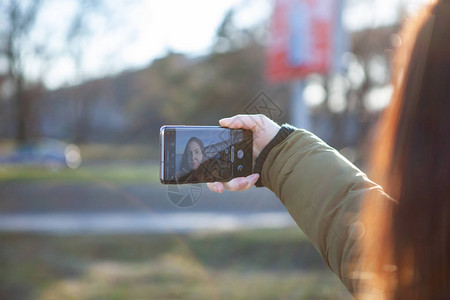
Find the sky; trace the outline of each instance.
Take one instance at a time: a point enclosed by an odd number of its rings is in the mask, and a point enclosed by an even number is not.
[[[141,68],[148,65],[156,58],[164,56],[170,51],[184,53],[191,56],[199,56],[209,52],[214,42],[215,32],[229,9],[235,7],[238,12],[234,21],[239,28],[249,27],[261,21],[270,19],[272,0],[222,0],[218,1],[206,0],[112,0],[104,2],[108,5],[105,19],[94,15],[88,17],[93,32],[91,37],[81,41],[82,57],[81,65],[75,65],[69,55],[62,54],[57,59],[45,64],[36,63],[30,54],[28,73],[36,78],[42,76],[47,87],[56,88],[62,85],[72,84],[88,79],[115,73],[132,68]],[[397,9],[401,3],[407,3],[407,10],[413,12],[427,0],[350,0],[343,16],[345,26],[351,30],[391,23],[397,18]],[[33,33],[33,38],[46,41],[53,49],[63,49],[65,41],[63,35],[67,21],[77,9],[76,0],[50,0],[38,20],[39,28],[44,28]],[[57,29],[53,24],[58,24]]]

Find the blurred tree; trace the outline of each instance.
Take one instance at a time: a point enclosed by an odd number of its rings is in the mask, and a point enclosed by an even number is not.
[[[35,22],[38,12],[41,7],[42,1],[38,0],[30,1],[6,0],[0,7],[0,17],[3,25],[0,29],[0,39],[5,41],[0,48],[0,54],[7,64],[7,70],[8,80],[11,86],[11,95],[12,101],[15,105],[15,114],[16,118],[15,123],[15,139],[20,144],[25,143],[29,137],[27,130],[30,127],[26,125],[32,118],[32,112],[31,107],[34,95],[25,92],[27,89],[24,68],[23,58],[28,47],[24,47],[29,41],[29,34]]]
[[[219,53],[230,52],[238,50],[243,48],[250,44],[258,42],[261,29],[264,27],[264,23],[260,23],[248,28],[240,28],[236,26],[234,21],[236,14],[243,7],[236,7],[228,10],[219,26],[216,31],[215,42],[213,46],[213,50]]]
[[[158,128],[164,124],[186,124],[209,125],[217,124],[217,119],[239,113],[245,113],[245,108],[263,90],[283,111],[276,121],[288,122],[290,90],[288,83],[270,84],[264,79],[265,48],[260,39],[262,23],[243,30],[233,25],[236,9],[228,12],[216,33],[216,45],[208,55],[193,58],[182,54],[169,51],[166,56],[156,60],[145,69],[128,71],[117,75],[83,83],[75,87],[65,88],[52,92],[54,100],[48,102],[66,113],[54,119],[59,128],[67,127],[73,129],[60,133],[62,137],[72,134],[75,126],[80,141],[132,142],[147,142],[158,143]],[[350,63],[347,73],[337,76],[331,75],[327,76],[313,75],[323,90],[320,103],[311,104],[312,108],[311,112],[316,133],[338,149],[350,146],[355,147],[361,146],[379,111],[375,111],[368,106],[370,96],[376,99],[375,91],[385,88],[389,82],[389,61],[393,42],[398,43],[396,33],[398,25],[366,29],[352,33],[352,53],[347,53],[346,58]],[[77,109],[76,117],[81,113],[85,119],[74,119],[74,112],[71,117],[61,106],[68,102]],[[112,115],[117,121],[106,119]],[[73,125],[61,126],[67,122]]]
[[[91,16],[107,19],[109,13],[103,0],[78,0],[78,5],[77,10],[70,22],[66,35],[67,49],[66,49],[68,56],[72,59],[74,64],[76,81],[82,82],[86,80],[82,64],[84,55],[86,51],[88,38],[91,34],[92,30],[90,22]],[[77,108],[74,110],[75,116],[70,139],[75,143],[79,143],[84,142],[92,126],[92,108],[99,97],[94,98],[90,97],[86,97],[86,93],[79,89],[75,88],[71,89],[70,98],[75,99],[74,103]],[[91,86],[88,91],[93,91]]]
[[[4,81],[8,87],[8,93],[0,93],[0,98],[8,98],[14,109],[9,110],[13,113],[14,127],[13,136],[19,146],[27,143],[34,134],[31,130],[37,130],[36,122],[38,115],[38,103],[43,86],[40,82],[43,74],[35,74],[34,79],[29,76],[29,70],[38,65],[42,68],[37,72],[46,72],[50,64],[57,58],[65,55],[71,57],[75,66],[80,66],[82,54],[79,41],[90,33],[89,27],[86,20],[90,12],[98,12],[103,5],[101,0],[76,0],[78,10],[68,22],[65,47],[56,52],[45,38],[35,38],[37,27],[41,26],[37,22],[39,16],[50,1],[40,0],[4,0],[0,6],[0,40],[6,41],[0,45],[0,62],[4,62],[6,77]],[[30,56],[35,65],[30,68]],[[83,105],[82,111],[86,111]]]

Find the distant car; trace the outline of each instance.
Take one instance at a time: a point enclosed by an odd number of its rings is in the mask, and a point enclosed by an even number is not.
[[[81,156],[79,147],[73,144],[68,144],[58,140],[48,138],[44,138],[24,146],[23,146],[11,153],[4,155],[0,155],[0,164],[1,164],[44,166],[53,169],[58,169],[64,167],[68,167],[74,169],[79,167],[81,163]]]

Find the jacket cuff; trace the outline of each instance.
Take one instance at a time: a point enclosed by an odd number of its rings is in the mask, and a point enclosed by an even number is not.
[[[255,186],[259,187],[263,187],[261,176],[263,165],[268,155],[273,148],[279,144],[284,140],[293,132],[297,129],[296,128],[288,124],[284,124],[280,129],[276,135],[264,148],[256,159],[254,169],[254,173],[258,173],[260,176],[258,180],[255,185]]]

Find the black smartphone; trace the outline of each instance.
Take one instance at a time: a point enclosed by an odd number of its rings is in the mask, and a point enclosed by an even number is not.
[[[252,174],[252,162],[253,136],[251,130],[237,129],[232,129],[216,126],[163,126],[160,130],[160,181],[165,184],[177,184],[211,182],[218,181],[225,182],[237,177],[243,177]]]

